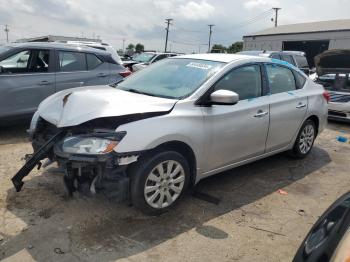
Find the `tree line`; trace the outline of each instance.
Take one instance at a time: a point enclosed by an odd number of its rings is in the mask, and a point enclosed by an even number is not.
[[[211,53],[236,53],[242,51],[243,47],[243,42],[237,41],[239,42],[236,42],[227,47],[224,46],[220,44],[214,44],[212,48],[211,49]]]

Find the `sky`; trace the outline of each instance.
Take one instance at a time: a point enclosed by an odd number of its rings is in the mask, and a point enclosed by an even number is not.
[[[0,0],[0,43],[4,43],[6,39],[3,25],[8,24],[10,29],[9,36],[11,42],[17,39],[47,35],[53,35],[95,37],[99,36],[103,41],[109,43],[117,49],[121,49],[125,38],[125,46],[130,43],[143,43],[148,50],[164,50],[166,18],[174,19],[170,28],[168,50],[180,52],[206,52],[208,48],[208,24],[213,24],[212,43],[228,45],[241,40],[243,35],[249,34],[274,26],[272,19],[274,15],[271,7],[280,7],[279,24],[287,24],[303,22],[349,18],[350,0],[199,0],[97,0],[91,1],[83,0]]]

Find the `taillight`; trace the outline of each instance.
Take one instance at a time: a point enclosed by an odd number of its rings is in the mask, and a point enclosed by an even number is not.
[[[129,70],[127,69],[126,69],[123,71],[118,73],[123,77],[126,77],[130,75],[131,74],[133,73]]]
[[[324,99],[327,101],[328,104],[330,100],[330,94],[326,91],[324,91],[323,94]]]

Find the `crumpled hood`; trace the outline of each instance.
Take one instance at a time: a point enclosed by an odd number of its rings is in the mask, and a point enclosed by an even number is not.
[[[340,49],[336,50],[330,50],[326,51],[321,54],[317,55],[314,59],[316,68],[317,75],[320,76],[327,74],[336,73],[349,73],[350,71],[350,49]]]
[[[161,98],[133,93],[121,90],[108,86],[93,86],[91,87],[84,87],[64,90],[53,95],[44,100],[40,105],[38,109],[38,114],[47,121],[59,127],[75,126],[93,119],[126,115],[130,115],[139,113],[166,112],[171,110],[177,101],[172,99]]]

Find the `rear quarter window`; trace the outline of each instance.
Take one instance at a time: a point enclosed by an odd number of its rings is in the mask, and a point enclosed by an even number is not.
[[[306,80],[306,78],[300,73],[294,70],[293,69],[294,77],[295,77],[296,85],[297,89],[302,89],[304,87]]]
[[[88,70],[92,70],[96,68],[102,64],[103,63],[96,55],[92,54],[86,54]]]

